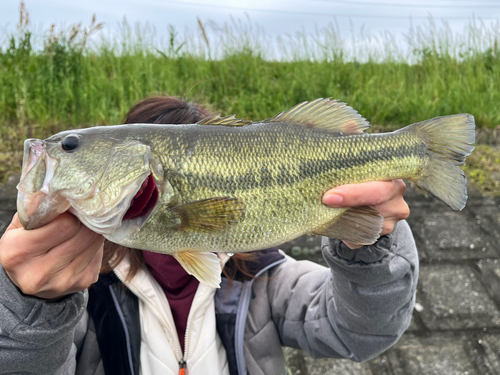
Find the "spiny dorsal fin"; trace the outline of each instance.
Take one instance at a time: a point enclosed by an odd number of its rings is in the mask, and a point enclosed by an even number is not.
[[[236,118],[235,115],[226,116],[221,118],[219,114],[214,116],[208,117],[196,123],[199,125],[212,125],[235,126],[240,126],[247,125],[252,123],[252,121]]]
[[[244,205],[241,200],[233,197],[215,197],[207,199],[191,202],[170,208],[170,210],[178,220],[179,222],[175,229],[183,231],[190,231],[211,232],[224,229],[228,226],[237,222],[244,213]]]
[[[349,134],[360,133],[365,129],[370,127],[370,124],[355,110],[343,103],[334,100],[320,98],[310,102],[303,102],[286,111],[280,113],[269,119],[263,122],[287,122],[301,124],[310,127],[315,127],[325,129],[334,132]]]

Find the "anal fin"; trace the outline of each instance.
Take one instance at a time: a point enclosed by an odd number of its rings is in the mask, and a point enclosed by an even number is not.
[[[184,251],[173,254],[174,258],[178,261],[188,274],[192,275],[202,283],[210,287],[216,288],[220,288],[221,278],[221,273],[222,271],[220,261],[215,253],[205,252]]]
[[[379,238],[382,228],[384,219],[377,209],[371,206],[363,206],[361,207],[352,207],[345,211],[343,215],[332,223],[313,233],[350,242],[355,244],[366,245],[373,244]]]

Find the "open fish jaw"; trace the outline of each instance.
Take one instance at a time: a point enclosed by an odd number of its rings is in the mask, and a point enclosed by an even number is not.
[[[58,194],[49,195],[49,184],[53,177],[58,164],[58,160],[50,157],[47,152],[43,141],[34,139],[27,139],[24,145],[24,153],[22,173],[20,182],[17,186],[18,190],[17,205],[19,218],[22,224],[28,229],[34,229],[42,226],[48,223],[70,207],[70,203],[65,198]]]
[[[151,163],[151,152],[146,145],[134,143],[131,148],[135,148],[136,154],[132,154],[126,149],[130,142],[116,146],[110,145],[111,151],[104,157],[96,159],[97,168],[82,179],[82,175],[75,165],[62,154],[57,142],[30,139],[25,142],[22,174],[18,189],[17,203],[20,220],[26,229],[35,229],[44,225],[55,219],[60,214],[68,210],[80,219],[82,223],[98,234],[111,234],[119,227],[132,201],[144,182],[153,171],[158,178],[162,177],[156,162]],[[116,165],[127,166],[120,169]],[[89,151],[89,158],[93,157]]]

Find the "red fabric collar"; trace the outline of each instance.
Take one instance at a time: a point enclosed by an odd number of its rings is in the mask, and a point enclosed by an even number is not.
[[[169,303],[175,323],[178,336],[183,352],[188,315],[199,283],[197,279],[187,273],[173,256],[146,251],[143,251],[144,258],[150,272],[155,279],[160,285],[164,291]]]

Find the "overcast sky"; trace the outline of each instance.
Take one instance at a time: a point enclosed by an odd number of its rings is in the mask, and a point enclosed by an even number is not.
[[[268,36],[293,34],[297,29],[312,33],[315,27],[323,27],[335,19],[343,36],[348,36],[353,31],[358,32],[362,27],[374,35],[386,30],[399,37],[410,29],[410,16],[414,26],[428,24],[428,16],[432,16],[439,25],[444,19],[450,26],[452,30],[460,32],[473,16],[488,24],[500,20],[500,0],[412,0],[408,1],[386,0],[366,0],[346,1],[324,0],[240,0],[236,1],[224,0],[83,0],[25,0],[32,24],[39,30],[46,29],[53,23],[59,26],[81,22],[85,25],[89,24],[94,12],[99,22],[104,22],[106,30],[110,31],[117,28],[125,16],[130,23],[147,22],[155,25],[158,34],[167,36],[167,26],[171,24],[181,31],[187,28],[193,31],[198,30],[197,16],[204,22],[211,20],[221,24],[231,21],[231,17],[246,20],[248,16],[252,22],[260,25]],[[17,22],[20,2],[16,0],[0,0],[0,26],[5,30],[13,30]]]

